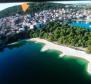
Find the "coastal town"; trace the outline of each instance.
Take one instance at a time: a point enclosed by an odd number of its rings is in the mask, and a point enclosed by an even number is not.
[[[74,20],[87,19],[91,18],[90,17],[91,11],[83,9],[80,9],[78,10],[70,8],[70,10],[66,5],[66,8],[53,9],[45,10],[32,14],[31,13],[29,14],[22,15],[17,13],[11,16],[7,16],[7,17],[0,18],[0,41],[2,41],[4,39],[9,38],[9,36],[10,36],[21,33],[21,32],[25,32],[25,31],[34,29],[35,28],[39,29],[45,27],[46,23],[54,21],[60,21],[60,23]]]

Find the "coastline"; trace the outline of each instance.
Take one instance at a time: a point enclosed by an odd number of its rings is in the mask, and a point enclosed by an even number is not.
[[[87,22],[91,22],[91,20],[89,19],[83,19],[85,20],[80,19],[77,19],[73,21],[82,21]]]
[[[56,50],[61,52],[59,56],[62,57],[66,56],[65,55],[70,57],[74,57],[86,60],[88,62],[87,71],[87,72],[91,74],[91,54],[89,54],[84,51],[77,50],[72,48],[61,45],[56,44],[48,41],[44,39],[36,38],[32,38],[27,41],[33,41],[42,43],[46,44],[44,46],[41,50],[43,52],[49,49]]]

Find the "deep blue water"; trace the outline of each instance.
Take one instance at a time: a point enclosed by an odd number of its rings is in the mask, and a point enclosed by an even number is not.
[[[6,48],[0,52],[0,84],[91,84],[91,76],[86,72],[87,62],[83,60],[75,58],[63,57],[65,58],[59,58],[59,52],[54,50],[49,50],[45,52],[41,52],[41,48],[45,45],[41,43],[30,42],[24,41],[22,41],[18,43],[17,44],[11,45]]]
[[[81,28],[85,28],[91,30],[91,22],[79,21],[74,21],[70,24],[73,26],[80,27]]]

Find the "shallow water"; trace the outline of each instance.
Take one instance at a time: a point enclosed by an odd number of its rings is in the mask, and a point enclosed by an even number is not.
[[[85,28],[91,30],[91,22],[79,21],[74,21],[70,24],[73,26],[80,27],[81,28]]]
[[[41,43],[30,42],[24,41],[22,41],[16,44],[12,45],[11,45],[6,48],[2,51],[0,53],[0,84],[50,84],[48,83],[53,84],[91,84],[91,76],[86,72],[87,62],[84,60],[83,60],[76,58],[66,57],[66,56],[62,58],[59,57],[59,52],[54,50],[50,50],[43,52],[41,52],[41,48],[45,45]]]

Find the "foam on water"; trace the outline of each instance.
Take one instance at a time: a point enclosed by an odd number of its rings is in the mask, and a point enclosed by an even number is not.
[[[91,61],[89,64],[88,62],[87,71],[90,75],[91,73]]]

